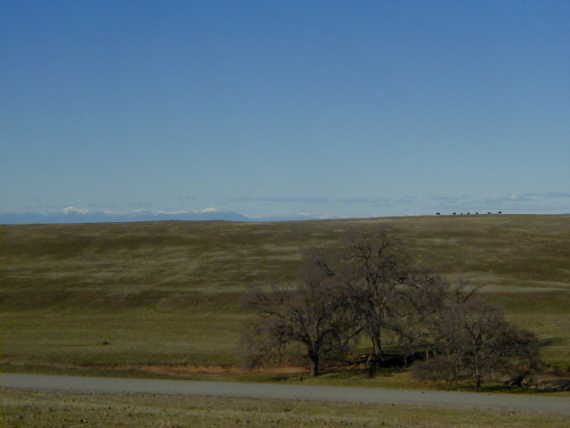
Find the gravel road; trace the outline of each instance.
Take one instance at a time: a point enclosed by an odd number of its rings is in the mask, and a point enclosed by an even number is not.
[[[520,395],[430,391],[345,387],[288,385],[170,380],[106,378],[19,374],[1,374],[0,379],[0,386],[24,389],[72,392],[103,393],[143,393],[166,394],[202,395],[234,397],[342,401],[383,404],[436,406],[456,408],[476,408],[570,415],[570,398],[562,397],[549,397],[533,395]]]

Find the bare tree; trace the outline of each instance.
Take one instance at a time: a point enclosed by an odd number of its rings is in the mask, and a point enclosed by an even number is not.
[[[441,320],[442,315],[451,300],[455,301],[469,299],[470,292],[459,298],[462,288],[452,285],[440,276],[424,269],[416,269],[410,273],[400,290],[398,306],[398,317],[391,320],[391,328],[396,333],[400,348],[405,355],[410,355],[422,350],[426,359],[437,352],[440,339],[436,333],[436,327]]]
[[[403,287],[412,270],[411,258],[401,242],[388,229],[378,229],[374,230],[349,232],[341,246],[336,248],[322,249],[311,254],[314,266],[321,269],[321,274],[332,279],[342,292],[345,300],[350,306],[353,312],[353,319],[360,325],[360,330],[370,340],[371,348],[368,359],[369,376],[374,376],[378,365],[382,364],[384,357],[383,335],[388,330],[393,330],[399,315],[399,307]]]
[[[270,291],[256,290],[249,294],[246,301],[246,306],[257,314],[256,320],[250,324],[242,340],[249,365],[253,366],[261,364],[273,354],[278,353],[291,343],[301,344],[304,348],[306,357],[310,363],[311,376],[319,376],[323,358],[332,354],[345,352],[351,340],[357,333],[358,327],[353,318],[353,313],[344,299],[340,298],[339,289],[321,269],[314,269],[314,265],[308,263],[301,276],[302,282],[291,288],[274,286]]]
[[[423,378],[457,380],[470,379],[474,382],[476,390],[480,390],[484,380],[500,374],[527,371],[535,369],[538,361],[538,340],[532,333],[515,327],[507,321],[501,308],[487,303],[475,296],[462,301],[456,301],[449,304],[440,312],[438,318],[431,323],[433,338],[436,345],[438,354],[434,360],[419,364],[415,371],[416,375]]]

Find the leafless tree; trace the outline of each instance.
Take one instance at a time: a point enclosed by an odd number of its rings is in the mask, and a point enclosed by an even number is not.
[[[339,288],[353,312],[353,319],[360,325],[360,330],[369,339],[372,348],[367,361],[370,376],[374,376],[378,365],[381,365],[384,359],[384,351],[383,336],[387,330],[393,330],[399,315],[399,308],[405,283],[412,270],[412,260],[402,243],[388,229],[378,229],[374,230],[349,232],[340,247],[314,251],[312,255],[314,265],[321,269],[321,274],[330,278]]]
[[[452,285],[440,276],[426,269],[416,269],[411,271],[405,282],[400,288],[398,307],[398,317],[392,319],[391,329],[396,333],[400,348],[404,354],[412,354],[421,350],[425,353],[426,360],[437,352],[440,338],[435,334],[443,313],[450,302],[469,298],[470,293],[466,293],[460,297],[462,288]]]
[[[316,376],[320,374],[322,359],[334,353],[341,354],[347,350],[352,338],[358,333],[358,324],[354,321],[351,309],[344,299],[340,298],[339,287],[320,269],[316,269],[311,263],[307,263],[301,274],[300,282],[290,288],[275,286],[268,291],[258,289],[250,293],[246,299],[246,306],[255,312],[258,317],[248,327],[242,340],[246,357],[250,366],[260,365],[272,355],[278,353],[291,343],[301,344],[304,348],[306,357],[310,363],[311,376]]]
[[[506,320],[500,307],[486,303],[476,296],[465,300],[452,302],[446,305],[431,325],[433,338],[437,348],[437,355],[434,360],[419,364],[415,372],[418,377],[453,380],[470,379],[474,382],[476,390],[480,390],[483,381],[499,374],[527,371],[535,369],[538,361],[538,340],[532,333],[514,326]]]

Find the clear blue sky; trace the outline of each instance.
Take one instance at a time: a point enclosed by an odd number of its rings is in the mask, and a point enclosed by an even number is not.
[[[471,210],[501,210],[513,212],[570,212],[570,2],[566,0],[476,0],[272,1],[268,0],[170,1],[31,1],[3,1],[0,17],[0,211],[32,211],[57,210],[69,206],[94,210],[201,210],[207,208],[236,211],[251,216],[306,214],[321,216],[375,216]]]

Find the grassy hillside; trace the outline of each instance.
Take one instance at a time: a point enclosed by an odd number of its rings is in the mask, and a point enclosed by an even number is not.
[[[0,226],[0,364],[21,366],[121,368],[144,365],[229,366],[239,363],[235,352],[241,322],[249,316],[239,306],[240,295],[251,285],[294,279],[302,247],[333,244],[347,229],[390,225],[408,241],[417,257],[451,278],[463,277],[484,288],[487,298],[505,305],[511,320],[535,331],[552,344],[545,351],[545,357],[553,363],[570,365],[570,216],[481,215],[466,217],[420,217],[273,223],[179,222],[55,225]]]

